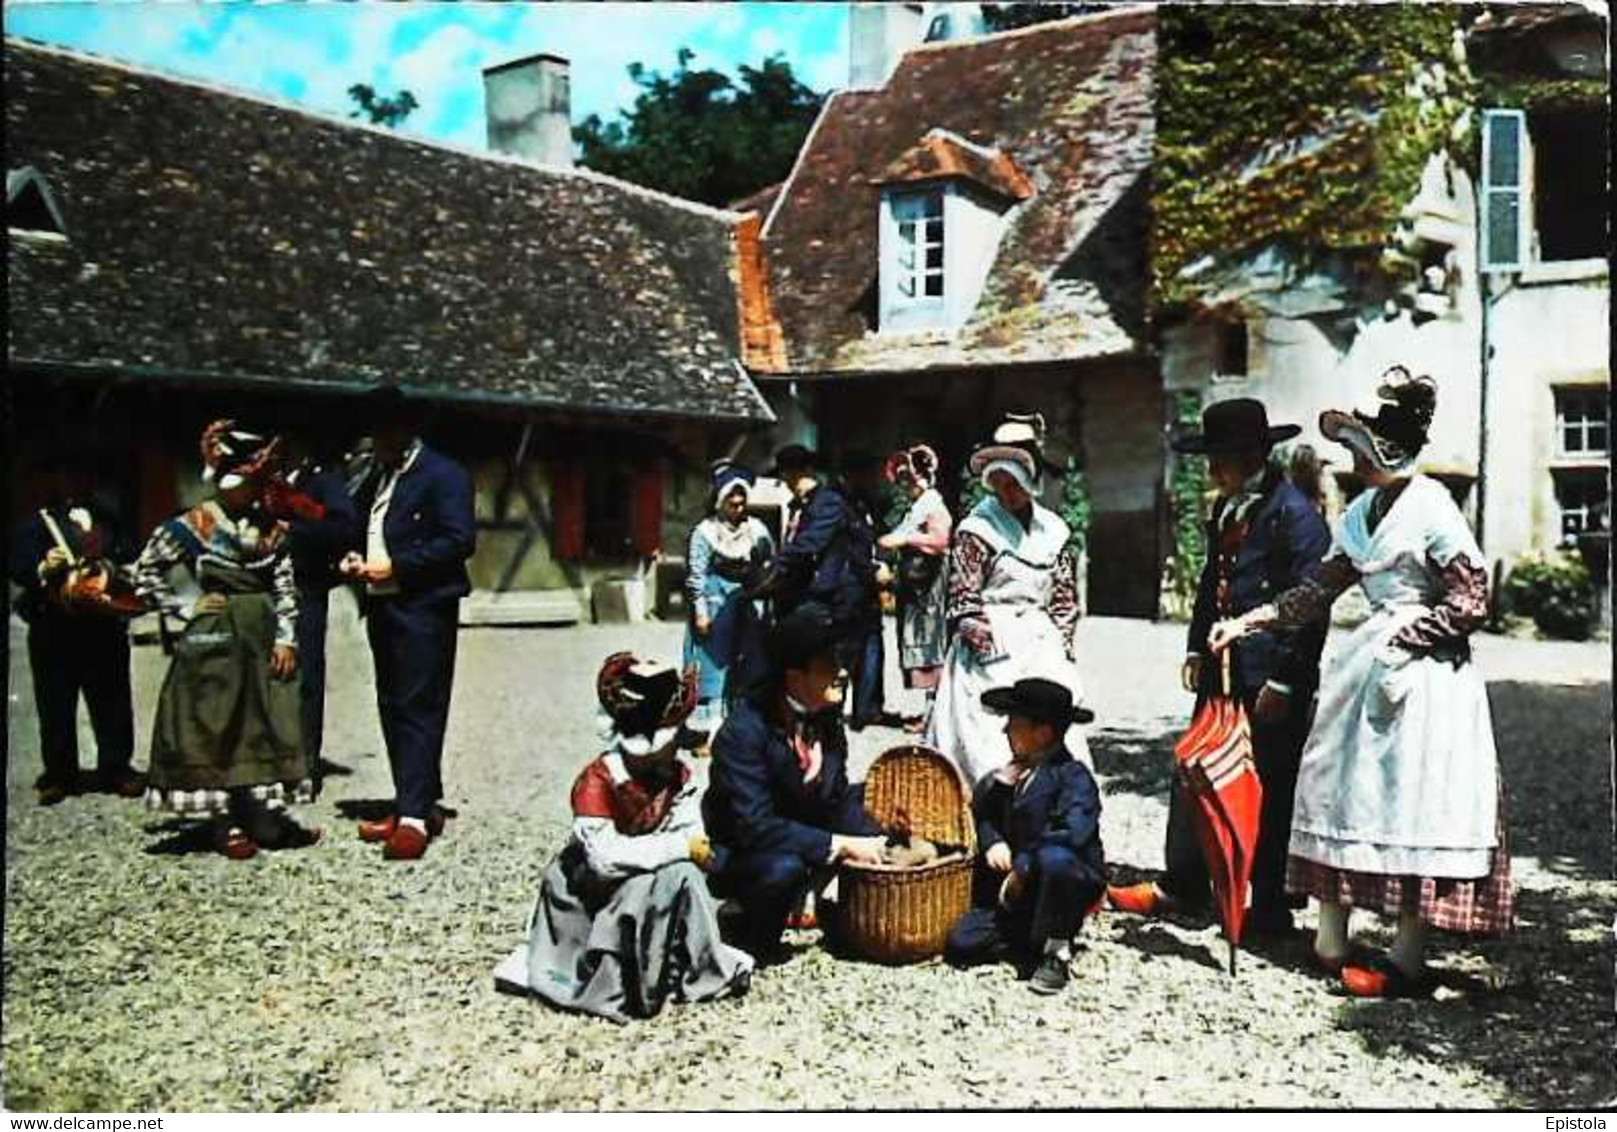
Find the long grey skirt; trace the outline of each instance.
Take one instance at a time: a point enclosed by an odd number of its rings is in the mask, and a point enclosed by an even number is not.
[[[531,994],[559,1008],[590,1013],[621,1023],[655,1015],[667,1001],[696,1002],[743,994],[750,984],[752,956],[720,941],[715,905],[700,868],[685,860],[611,884],[595,880],[585,866],[582,851],[574,843],[548,865],[529,923],[529,939],[494,970],[496,988],[509,993]]]

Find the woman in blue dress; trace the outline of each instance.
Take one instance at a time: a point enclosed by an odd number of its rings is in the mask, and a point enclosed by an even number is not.
[[[711,514],[692,527],[687,550],[688,575],[686,584],[689,613],[684,662],[698,670],[698,705],[687,727],[705,738],[713,733],[725,717],[726,700],[744,689],[729,687],[732,671],[743,656],[761,656],[764,635],[759,604],[744,594],[744,583],[774,555],[774,541],[764,523],[746,513],[755,475],[743,467],[725,460],[713,465]]]

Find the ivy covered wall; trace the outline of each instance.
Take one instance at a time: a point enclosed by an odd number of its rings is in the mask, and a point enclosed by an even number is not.
[[[1460,5],[1168,6],[1161,9],[1156,163],[1154,167],[1152,289],[1158,310],[1194,303],[1202,264],[1232,262],[1267,245],[1280,245],[1303,265],[1329,258],[1348,263],[1357,283],[1370,292],[1393,267],[1379,259],[1405,205],[1416,195],[1427,159],[1440,149],[1464,156],[1475,92],[1459,40]]]

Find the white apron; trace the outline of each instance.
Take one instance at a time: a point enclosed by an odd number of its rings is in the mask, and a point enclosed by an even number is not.
[[[1371,535],[1367,520],[1374,491],[1365,491],[1345,513],[1330,554],[1346,553],[1358,571],[1373,613],[1344,642],[1323,678],[1315,724],[1301,759],[1290,854],[1339,869],[1375,874],[1437,878],[1473,878],[1487,875],[1496,838],[1497,761],[1485,683],[1474,662],[1455,666],[1434,657],[1417,657],[1388,643],[1399,631],[1428,612],[1443,592],[1427,556],[1445,564],[1460,554],[1481,566],[1484,557],[1446,489],[1434,480],[1416,476]]]
[[[981,601],[1001,655],[983,664],[956,634],[949,644],[926,741],[951,759],[973,786],[988,772],[1005,765],[1012,756],[1004,733],[1005,717],[985,711],[980,702],[984,691],[1030,677],[1044,677],[1070,687],[1076,704],[1084,701],[1076,663],[1068,660],[1061,632],[1047,611],[1060,553],[1068,538],[1067,526],[1057,515],[1036,504],[1031,529],[1025,532],[1015,520],[990,499],[976,509],[958,528],[982,538],[993,552],[983,586]],[[1067,744],[1074,757],[1089,766],[1091,759],[1082,728],[1075,725],[1068,733]]]

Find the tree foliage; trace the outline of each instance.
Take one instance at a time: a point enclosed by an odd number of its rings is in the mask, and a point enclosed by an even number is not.
[[[776,54],[757,67],[741,66],[738,84],[716,70],[690,68],[695,52],[681,47],[676,70],[668,76],[632,63],[627,72],[641,90],[632,107],[608,124],[593,113],[573,130],[585,167],[684,198],[722,206],[786,178],[824,98],[798,80],[787,62]]]
[[[420,104],[410,90],[404,88],[391,97],[379,96],[374,88],[368,84],[356,83],[348,88],[347,93],[357,106],[349,117],[365,116],[371,123],[391,128],[398,127]]]

